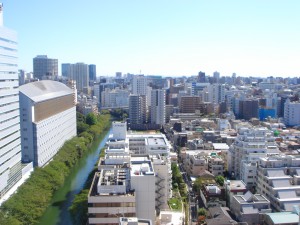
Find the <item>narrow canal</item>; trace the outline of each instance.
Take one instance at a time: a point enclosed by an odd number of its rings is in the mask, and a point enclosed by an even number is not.
[[[75,195],[79,193],[87,179],[89,174],[93,169],[95,164],[99,158],[100,150],[104,147],[109,135],[110,130],[104,134],[95,141],[94,144],[86,154],[79,160],[78,164],[74,166],[70,174],[66,179],[64,184],[59,190],[55,192],[51,204],[47,209],[40,221],[39,225],[71,225],[72,223],[71,216],[68,209],[71,205]]]

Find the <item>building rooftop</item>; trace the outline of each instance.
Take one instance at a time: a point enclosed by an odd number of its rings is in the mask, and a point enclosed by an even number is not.
[[[160,216],[160,224],[163,225],[181,225],[183,224],[184,214],[183,216],[182,212],[165,211],[161,211]]]
[[[225,143],[213,143],[213,146],[215,150],[228,150],[229,148],[229,146]]]
[[[49,80],[43,80],[41,81],[33,82],[23,85],[19,87],[19,91],[31,99],[35,102],[41,102],[46,100],[55,98],[67,95],[73,94],[73,90],[68,87],[64,84],[60,82]]]
[[[225,207],[212,207],[208,209],[209,211],[209,215],[208,219],[206,219],[207,224],[210,225],[229,225],[238,224],[235,220],[234,221],[230,215],[230,211],[229,208]]]
[[[249,191],[243,195],[236,195],[232,197],[235,198],[240,204],[247,203],[262,202],[269,203],[269,202],[263,195],[259,194],[253,194]]]
[[[275,213],[266,213],[267,216],[270,217],[270,218],[274,225],[275,224],[291,224],[298,223],[299,219],[299,217],[296,213],[292,212],[277,212]]]
[[[227,184],[229,184],[229,187],[230,191],[246,190],[246,186],[244,182],[241,180],[229,180],[228,179]]]
[[[154,171],[153,169],[152,162],[146,157],[132,157],[131,160],[131,176],[139,176],[154,175]]]
[[[166,143],[164,139],[165,138],[160,137],[162,138],[156,137],[150,137],[146,140],[148,140],[148,144],[151,145],[166,145]]]
[[[120,221],[119,225],[152,225],[152,221],[147,219],[141,219],[134,217],[120,217]]]
[[[100,175],[97,186],[98,194],[102,195],[105,194],[124,194],[128,192],[130,188],[128,180],[130,179],[129,176],[129,168],[108,168],[106,169],[102,169],[100,173]]]

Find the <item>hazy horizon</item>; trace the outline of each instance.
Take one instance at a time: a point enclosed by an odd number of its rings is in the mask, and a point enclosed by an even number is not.
[[[300,55],[300,30],[298,29],[300,20],[300,2],[296,0],[286,2],[278,0],[270,2],[257,0],[244,2],[236,0],[228,2],[219,0],[215,1],[206,1],[196,0],[184,2],[175,0],[171,2],[155,1],[102,1],[92,0],[79,4],[69,0],[61,1],[21,1],[3,0],[4,6],[4,26],[16,30],[18,34],[19,54],[19,69],[24,69],[28,72],[32,72],[32,59],[38,55],[45,55],[59,60],[59,72],[61,68],[61,63],[72,63],[81,62],[97,65],[97,75],[108,75],[112,76],[117,72],[139,74],[171,76],[184,76],[196,75],[200,70],[211,76],[215,70],[219,72],[221,76],[230,76],[235,72],[237,76],[284,77],[299,77],[300,67],[299,63]]]

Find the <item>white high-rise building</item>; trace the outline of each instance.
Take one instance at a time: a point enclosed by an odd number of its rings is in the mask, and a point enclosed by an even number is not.
[[[76,81],[77,89],[79,93],[84,91],[84,88],[87,88],[89,85],[89,65],[88,65],[84,63],[78,63],[74,64],[64,63],[66,64],[62,64],[62,75]]]
[[[156,90],[152,90],[151,95],[151,123],[162,125],[164,125],[166,122],[166,104],[165,100],[166,96],[165,90],[157,89]]]
[[[136,124],[142,124],[146,123],[146,117],[147,119],[146,110],[146,96],[144,95],[130,95],[129,98],[129,117],[130,123],[131,125]]]
[[[143,75],[134,75],[132,81],[132,94],[139,95],[145,95],[146,97],[147,93],[147,78]]]
[[[291,100],[287,99],[284,105],[284,121],[287,126],[293,126],[300,125],[300,102],[291,102],[289,101]]]
[[[279,150],[274,137],[273,132],[264,127],[256,128],[248,128],[244,127],[239,129],[237,138],[236,139],[229,149],[228,154],[228,170],[230,174],[234,175],[235,178],[240,179],[244,181],[248,188],[250,188],[256,185],[255,181],[256,179],[256,164],[260,157],[265,157],[271,155],[279,154]]]
[[[221,84],[215,84],[208,86],[208,88],[209,102],[214,103],[220,103],[225,101],[225,85]]]
[[[18,62],[17,36],[16,32],[3,26],[3,20],[2,16],[3,10],[3,5],[0,3],[0,71],[1,69],[0,78],[0,152],[0,199],[3,200],[4,195],[17,186],[23,175],[23,172],[21,162],[21,150],[20,123],[19,100]]]
[[[215,80],[216,83],[219,83],[220,77],[220,73],[216,71],[213,73],[213,76]]]

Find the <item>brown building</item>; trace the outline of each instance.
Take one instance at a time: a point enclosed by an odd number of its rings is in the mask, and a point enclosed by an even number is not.
[[[201,106],[201,104],[202,100],[200,96],[183,96],[181,97],[180,106],[180,113],[195,113],[196,110],[200,110]]]

